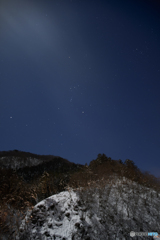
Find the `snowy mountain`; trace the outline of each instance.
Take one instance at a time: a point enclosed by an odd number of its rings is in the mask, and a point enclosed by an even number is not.
[[[104,154],[98,154],[97,159],[91,161],[89,165],[76,164],[62,158],[50,155],[46,156],[13,150],[15,151],[0,152],[0,239],[7,240],[43,239],[70,240],[86,240],[107,240],[130,240],[130,231],[139,232],[156,232],[160,233],[160,181],[156,178],[148,173],[142,173],[132,160],[127,159],[124,163],[120,160],[113,160]],[[145,239],[144,237],[135,237],[132,239]],[[146,237],[151,240],[153,237]]]
[[[151,237],[130,237],[130,231],[141,232],[160,232],[160,193],[140,185],[123,177],[123,178],[112,177],[105,185],[103,188],[100,187],[84,189],[78,189],[65,191],[47,198],[36,205],[30,213],[29,212],[21,225],[20,230],[21,233],[18,239],[41,239],[46,240],[51,239],[62,240],[118,240],[141,239],[154,239]]]

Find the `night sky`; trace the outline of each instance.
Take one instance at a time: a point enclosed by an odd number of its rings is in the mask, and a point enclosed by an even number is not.
[[[77,0],[48,0],[42,1],[38,0],[0,0],[0,151],[12,150],[16,149],[33,153],[60,156],[76,163],[85,164],[96,158],[99,153],[103,153],[115,160],[121,159],[123,162],[127,159],[133,160],[140,169],[148,171],[160,177],[160,8],[156,1],[128,1],[112,0],[100,1],[88,0],[83,1]]]

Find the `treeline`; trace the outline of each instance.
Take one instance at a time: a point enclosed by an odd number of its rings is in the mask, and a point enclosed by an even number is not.
[[[91,185],[95,185],[100,182],[104,184],[107,181],[114,175],[116,175],[120,177],[125,177],[142,185],[146,187],[152,188],[157,191],[160,191],[160,179],[155,177],[155,176],[147,172],[142,172],[135,164],[132,160],[128,159],[126,159],[124,163],[120,160],[113,160],[109,157],[107,157],[104,153],[102,154],[98,154],[98,155],[96,159],[91,161],[88,167],[87,163],[83,169],[82,169],[78,172],[74,173],[71,177],[70,182],[69,184],[74,188],[87,186],[93,184]]]

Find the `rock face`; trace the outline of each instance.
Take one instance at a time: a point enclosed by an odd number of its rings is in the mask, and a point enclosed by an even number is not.
[[[140,232],[160,232],[160,194],[148,188],[142,186],[135,183],[124,178],[122,179],[114,179],[111,183],[106,185],[103,189],[99,188],[91,188],[86,191],[82,189],[74,191],[73,190],[62,192],[56,195],[54,195],[40,202],[33,208],[32,212],[27,215],[20,228],[20,235],[16,238],[20,240],[27,239],[41,239],[45,240],[49,239],[64,240],[116,240],[127,240],[131,239],[130,234],[131,231]],[[143,238],[140,237],[134,237],[135,240]],[[154,239],[151,237],[147,237],[147,239]]]
[[[73,238],[77,231],[75,230],[82,227],[82,221],[79,212],[83,210],[78,205],[78,198],[75,192],[69,192],[61,192],[60,194],[52,196],[37,204],[34,208],[31,215],[31,221],[27,227],[28,229],[26,233],[21,235],[21,240],[29,234],[32,239],[49,239],[49,237],[55,239],[76,239],[78,238]],[[25,220],[21,227],[21,231],[25,225]]]

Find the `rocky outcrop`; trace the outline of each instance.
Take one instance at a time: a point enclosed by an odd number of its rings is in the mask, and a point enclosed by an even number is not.
[[[35,239],[78,240],[128,240],[133,239],[129,236],[131,231],[142,232],[160,232],[160,218],[159,214],[160,206],[159,194],[153,190],[141,186],[126,179],[115,179],[111,184],[107,184],[104,189],[97,189],[93,188],[86,191],[80,190],[75,191],[69,190],[50,197],[38,203],[28,215],[23,222],[20,228],[21,233],[17,239],[21,240],[26,239]],[[143,239],[140,237],[134,237],[135,240]],[[147,237],[147,239],[152,239],[152,237]]]

